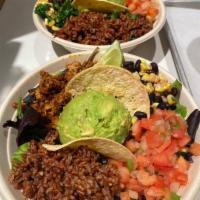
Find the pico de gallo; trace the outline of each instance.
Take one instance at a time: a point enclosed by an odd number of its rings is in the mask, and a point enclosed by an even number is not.
[[[125,142],[125,146],[135,155],[135,162],[130,170],[130,164],[114,161],[112,161],[118,168],[121,179],[121,185],[122,191],[120,196],[121,200],[143,199],[152,200],[177,200],[181,199],[177,192],[180,186],[184,186],[189,182],[188,177],[188,170],[192,162],[192,155],[200,155],[200,144],[196,143],[192,143],[192,139],[188,132],[188,126],[186,121],[174,111],[157,109],[149,118],[143,118],[135,123],[132,128],[131,137]]]

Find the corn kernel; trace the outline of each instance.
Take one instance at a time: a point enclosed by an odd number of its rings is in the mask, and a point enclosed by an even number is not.
[[[140,65],[141,67],[141,69],[142,71],[146,71],[151,70],[151,67],[144,61],[142,61]]]
[[[153,108],[157,108],[159,104],[160,103],[155,102],[157,103],[153,103],[152,106]]]
[[[161,93],[170,89],[171,88],[171,84],[167,82],[165,83],[159,84],[155,86],[155,91],[159,93]]]
[[[51,20],[48,24],[49,27],[51,27],[55,25],[55,21],[53,20]]]
[[[61,29],[60,28],[56,26],[53,26],[51,27],[53,31],[57,31]]]
[[[171,105],[176,104],[176,100],[174,96],[170,94],[170,95],[167,96],[167,102]]]
[[[52,16],[54,12],[54,9],[52,8],[51,7],[49,11],[47,11],[47,15],[50,16]]]
[[[159,82],[159,77],[156,75],[152,73],[150,74],[145,73],[142,77],[142,80],[148,82],[155,83]]]
[[[132,117],[132,124],[135,124],[137,121],[137,117],[133,116],[135,117]]]
[[[46,26],[47,24],[48,26],[49,21],[48,23],[48,18],[45,18],[44,22]]]
[[[149,93],[150,93],[154,92],[154,88],[152,84],[153,83],[147,83],[146,86],[145,86],[148,92]]]

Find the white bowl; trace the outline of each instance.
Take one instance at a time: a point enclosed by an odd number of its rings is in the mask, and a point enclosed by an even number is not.
[[[133,48],[142,43],[153,37],[161,30],[165,23],[166,19],[166,10],[164,4],[162,0],[153,0],[158,4],[159,8],[159,13],[155,22],[153,26],[153,29],[144,35],[138,38],[127,42],[121,43],[121,47],[124,52],[130,52]],[[76,43],[69,41],[56,37],[51,33],[48,31],[44,23],[44,19],[43,21],[37,14],[35,14],[33,10],[33,20],[35,25],[38,30],[50,39],[56,43],[59,44],[71,52],[83,51],[92,50],[98,46],[92,45],[88,45]],[[105,50],[110,46],[108,45],[103,45],[99,46],[101,50]]]
[[[0,110],[0,172],[0,196],[3,195],[3,200],[19,200],[23,199],[19,191],[16,191],[8,182],[8,175],[10,168],[10,164],[11,156],[16,149],[16,137],[14,133],[13,135],[14,130],[10,128],[8,130],[3,128],[2,125],[5,121],[14,117],[14,111],[11,106],[13,102],[17,100],[19,96],[24,96],[29,89],[34,87],[38,82],[40,78],[39,73],[40,70],[44,70],[50,72],[54,72],[63,69],[66,65],[68,63],[75,61],[79,61],[81,62],[88,58],[91,52],[80,52],[82,53],[71,54],[58,58],[52,61],[31,73],[21,80],[12,90],[3,104]],[[181,188],[180,193],[182,196],[182,200],[193,200],[198,191],[200,184],[200,158],[195,156],[194,161],[189,171],[189,184],[185,187]],[[182,92],[180,98],[180,102],[187,106],[189,112],[190,112],[197,108],[196,104],[186,89],[183,86]],[[135,61],[142,58],[129,54],[125,54],[125,60],[129,60]],[[175,80],[170,74],[165,71],[160,67],[160,70],[171,82]],[[197,139],[198,140],[200,136],[200,130],[198,130]],[[148,63],[151,61],[147,61]]]

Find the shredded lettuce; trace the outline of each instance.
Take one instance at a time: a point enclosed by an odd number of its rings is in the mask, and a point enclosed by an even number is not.
[[[17,164],[21,162],[23,158],[23,157],[26,153],[30,145],[29,141],[28,143],[25,143],[18,147],[18,148],[12,157],[12,168],[15,168]]]

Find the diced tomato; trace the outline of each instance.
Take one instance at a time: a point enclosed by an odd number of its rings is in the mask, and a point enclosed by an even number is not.
[[[119,170],[120,180],[121,183],[125,183],[124,184],[129,182],[130,174],[129,170],[125,167],[121,167],[117,170]]]
[[[163,197],[165,196],[165,192],[163,188],[162,189],[160,188],[154,187],[156,186],[152,186],[148,189],[147,190],[147,195],[149,196],[158,198]]]
[[[114,165],[118,167],[119,168],[121,168],[123,166],[123,162],[115,160],[110,160],[109,162]]]
[[[138,166],[138,168],[141,168],[142,169],[150,165],[151,161],[150,163],[149,157],[148,159],[147,156],[142,155],[138,155],[136,158],[136,162]]]
[[[187,161],[181,156],[177,159],[176,166],[176,167],[179,171],[184,172],[185,172],[189,169],[190,163]]]
[[[188,175],[184,173],[178,173],[176,176],[176,180],[182,185],[186,185],[188,181]]]
[[[190,148],[189,150],[192,154],[196,156],[200,156],[200,144],[198,143],[193,143]]]
[[[148,10],[151,5],[152,4],[148,1],[144,1],[141,5],[141,8],[144,10]]]
[[[186,133],[179,129],[176,130],[174,130],[172,134],[173,137],[176,138],[182,138],[185,134]]]
[[[156,180],[156,175],[151,175],[147,172],[143,170],[139,170],[136,175],[138,182],[144,186],[150,186],[154,184],[155,184]]]
[[[171,167],[173,166],[170,159],[169,160],[169,156],[167,154],[159,153],[161,154],[154,155],[152,159],[154,165],[160,167]]]
[[[185,146],[191,141],[191,137],[189,135],[185,135],[181,138],[177,139],[177,142],[180,147],[184,147]]]
[[[172,139],[170,144],[165,150],[163,153],[164,154],[170,156],[175,154],[179,149],[175,140],[173,139]]]
[[[129,5],[133,3],[132,0],[126,0],[126,5]]]
[[[151,148],[155,148],[161,146],[163,144],[163,140],[160,135],[161,134],[151,131],[147,131],[145,134],[146,139],[148,147]]]
[[[178,182],[182,185],[186,185],[188,181],[188,175],[185,173],[179,171],[175,169],[173,169],[168,173],[169,179],[170,177],[171,182]]]
[[[132,190],[138,192],[142,192],[144,188],[143,189],[143,185],[142,187],[135,178],[130,178],[128,184],[127,182],[126,187],[130,190]]]
[[[136,5],[133,3],[132,3],[128,5],[128,8],[130,11],[134,11],[136,9]]]
[[[137,142],[132,139],[128,140],[125,144],[125,146],[132,152],[134,152],[138,150],[140,146],[138,142]]]
[[[143,129],[150,130],[151,130],[152,124],[153,124],[153,120],[151,118],[149,119],[143,119],[140,121],[140,125]]]
[[[155,187],[160,188],[164,188],[165,186],[165,182],[163,177],[159,176],[157,176],[157,179],[154,185]]]
[[[120,195],[120,199],[123,200],[130,200],[129,192],[127,191],[123,192],[121,192]]]
[[[168,148],[171,143],[171,139],[167,139],[161,146],[156,149],[157,152],[160,153],[166,149]]]

